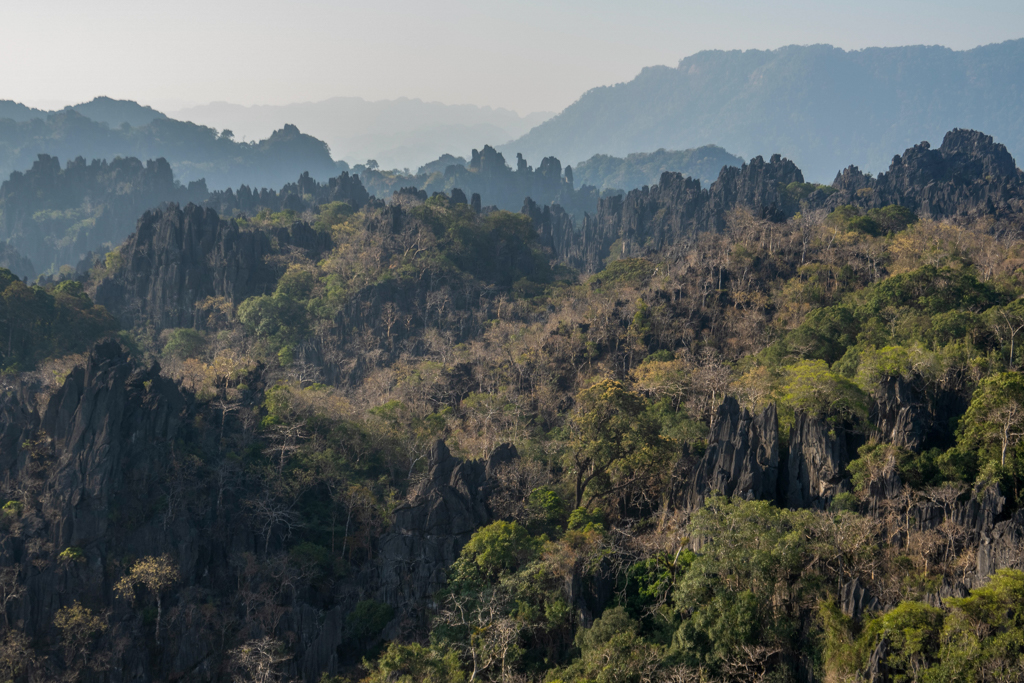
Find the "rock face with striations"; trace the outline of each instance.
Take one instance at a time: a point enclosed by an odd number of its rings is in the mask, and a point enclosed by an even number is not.
[[[1000,569],[1024,569],[1024,520],[1024,511],[1019,511],[1009,520],[999,522],[993,526],[990,532],[982,535],[980,545],[978,549],[977,568],[978,576],[985,577]]]
[[[277,250],[295,248],[315,257],[330,246],[329,237],[313,231],[307,224],[297,223],[290,228],[277,228],[269,233],[256,230],[242,230],[235,223],[222,220],[215,211],[190,204],[183,209],[174,205],[163,211],[147,211],[139,221],[137,231],[121,246],[119,267],[98,284],[94,299],[130,326],[146,321],[152,323],[157,329],[194,326],[198,319],[196,306],[209,297],[223,297],[236,306],[247,297],[272,292],[282,268],[268,264],[266,257],[276,252],[271,237],[278,242]]]
[[[596,212],[573,224],[556,219],[555,206],[547,213],[528,202],[521,212],[530,215],[543,244],[551,248],[559,261],[585,272],[599,271],[613,248],[619,257],[641,256],[672,246],[684,246],[696,233],[721,230],[725,227],[727,212],[745,206],[758,218],[782,221],[802,209],[786,191],[786,186],[805,181],[801,172],[792,162],[775,154],[766,162],[758,156],[740,168],[726,166],[706,190],[699,182],[676,173],[664,172],[658,184],[599,200]],[[807,197],[807,207],[831,210],[848,203],[867,209],[896,204],[908,207],[920,215],[934,218],[973,215],[1007,215],[1024,209],[1024,177],[1005,147],[981,132],[957,129],[947,133],[940,148],[933,150],[925,141],[894,158],[889,171],[872,178],[851,166],[837,175],[830,192],[816,191]]]
[[[841,431],[836,435],[823,421],[798,413],[790,438],[790,452],[780,459],[777,413],[774,404],[755,417],[741,408],[734,398],[727,396],[713,420],[707,449],[703,459],[696,469],[683,505],[688,509],[698,509],[707,495],[715,493],[752,500],[766,500],[790,508],[824,508],[837,493],[847,490],[849,485],[844,473],[848,459],[845,435]]]
[[[107,534],[111,502],[118,492],[154,478],[161,464],[156,458],[140,457],[139,444],[146,444],[154,453],[167,446],[175,436],[185,403],[173,381],[160,376],[158,365],[145,370],[130,362],[128,355],[117,341],[105,341],[96,346],[84,367],[75,368],[58,391],[51,397],[41,420],[41,427],[53,442],[57,458],[44,498],[43,515],[57,521],[50,536],[57,547],[84,547]]]
[[[906,206],[920,215],[934,218],[970,215],[997,215],[1020,210],[1024,203],[1024,178],[1005,146],[994,142],[992,137],[974,130],[954,129],[946,134],[940,147],[932,150],[928,142],[923,142],[894,157],[888,172],[871,179],[853,165],[838,174],[833,184],[836,191],[823,204],[829,208],[851,203],[866,208],[878,208],[892,204]]]
[[[497,466],[511,461],[518,457],[514,447],[507,444],[498,447],[486,461],[462,461],[452,456],[445,443],[439,439],[431,448],[428,476],[410,496],[410,502],[396,511],[391,529],[380,539],[381,579],[381,600],[396,608],[396,617],[385,634],[388,638],[397,636],[408,622],[418,625],[425,616],[421,611],[430,598],[446,584],[446,570],[458,557],[462,548],[477,529],[491,522],[493,518],[487,506],[488,480]]]
[[[872,439],[917,452],[933,447],[950,448],[955,442],[954,428],[958,417],[966,411],[970,396],[961,391],[930,386],[919,377],[908,380],[900,377],[890,377],[879,383],[873,394],[873,401],[869,416]]]
[[[779,501],[790,508],[807,508],[824,509],[835,495],[849,490],[849,483],[844,473],[849,460],[845,435],[841,430],[832,430],[828,424],[798,412],[790,436],[790,451],[780,470]]]
[[[740,168],[724,167],[708,189],[702,189],[700,182],[677,173],[665,172],[657,185],[634,190],[623,196],[614,196],[600,200],[596,215],[587,215],[578,230],[552,232],[551,246],[560,262],[587,272],[599,270],[614,244],[620,257],[633,257],[660,250],[667,246],[684,244],[699,232],[723,230],[727,212],[739,206],[746,207],[760,217],[775,220],[784,219],[782,187],[793,182],[803,182],[803,176],[794,163],[775,154],[766,162],[758,156]],[[523,212],[533,217],[538,233],[544,235],[545,215],[525,208]]]
[[[877,440],[915,451],[920,449],[925,440],[929,419],[926,408],[919,399],[913,387],[900,377],[886,379],[876,389],[869,418],[873,426],[872,436]]]
[[[110,566],[115,557],[159,552],[160,547],[177,547],[183,575],[190,576],[198,556],[187,548],[196,538],[187,532],[179,536],[165,526],[159,535],[145,524],[129,532],[123,518],[151,507],[174,440],[179,434],[187,403],[173,381],[160,376],[158,366],[139,367],[116,340],[97,343],[85,364],[74,369],[39,413],[26,387],[12,394],[0,409],[0,431],[5,439],[18,431],[31,438],[9,449],[4,447],[2,461],[8,481],[16,482],[25,506],[9,532],[9,541],[0,552],[0,566],[14,568],[23,579],[24,596],[8,606],[7,623],[19,623],[28,636],[44,641],[54,638],[53,619],[55,612],[75,599],[87,604],[110,605]],[[167,654],[194,665],[203,659],[203,648],[194,649],[175,638]],[[110,638],[122,638],[138,627],[125,612],[114,612]],[[133,670],[151,667],[150,655],[143,649],[124,651],[122,665]],[[74,548],[81,559],[70,563],[57,563],[56,552]]]
[[[39,646],[56,652],[61,638],[54,624],[55,612],[78,601],[102,615],[109,628],[96,641],[96,649],[110,653],[110,673],[87,678],[95,681],[220,680],[227,647],[190,607],[203,601],[227,612],[257,595],[278,595],[272,606],[276,621],[264,622],[268,633],[288,643],[290,655],[284,671],[297,680],[316,682],[323,673],[337,674],[347,636],[346,619],[359,597],[375,591],[374,573],[367,565],[349,580],[337,582],[329,600],[296,584],[267,586],[266,579],[254,578],[272,558],[264,554],[267,542],[254,531],[243,497],[255,493],[213,478],[188,476],[187,467],[203,450],[196,403],[171,380],[160,376],[158,365],[140,366],[116,340],[97,343],[83,366],[75,368],[41,408],[37,404],[38,386],[21,384],[0,395],[0,464],[4,469],[4,491],[23,503],[16,514],[3,517],[5,541],[0,547],[0,569],[14,574],[22,593],[5,604],[4,623],[14,625]],[[113,586],[134,559],[169,554],[180,578],[165,594],[161,644],[153,648],[152,627],[144,624],[142,607],[114,597]],[[59,657],[41,664],[35,678],[52,681],[67,673]],[[279,553],[284,545],[276,532],[269,539],[270,550]],[[74,551],[67,561],[61,551]]]
[[[754,500],[775,500],[777,496],[779,466],[777,413],[773,404],[758,416],[751,416],[748,411],[740,409],[738,402],[733,397],[726,397],[713,420],[707,448],[703,461],[696,469],[685,504],[688,509],[698,509],[708,494],[714,493]]]

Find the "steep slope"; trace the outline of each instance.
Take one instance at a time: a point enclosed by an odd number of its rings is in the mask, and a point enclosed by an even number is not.
[[[1024,153],[1024,135],[1019,124],[1024,107],[1024,93],[1018,76],[1024,69],[1024,39],[959,52],[936,46],[876,48],[848,52],[826,45],[790,46],[770,51],[705,51],[682,60],[676,68],[661,66],[646,68],[631,82],[593,89],[557,116],[500,150],[528,155],[552,154],[569,161],[585,159],[596,153],[618,155],[661,148],[682,149],[708,144],[718,144],[745,157],[778,152],[794,160],[811,180],[823,182],[850,163],[873,172],[884,170],[893,149],[904,149],[924,139],[935,138],[953,127],[969,127],[987,131],[1017,155]]]
[[[287,211],[231,221],[196,205],[146,213],[135,233],[87,283],[134,334],[75,349],[87,352],[0,374],[0,671],[15,683],[60,679],[102,682],[272,680],[393,682],[397,680],[760,680],[892,680],[909,672],[901,620],[928,636],[922,666],[943,680],[973,680],[956,669],[967,657],[1014,681],[1023,656],[1024,440],[1003,442],[998,419],[1022,424],[1020,173],[1006,149],[981,132],[954,129],[938,148],[912,147],[876,179],[849,170],[830,188],[806,185],[796,164],[778,155],[724,170],[710,187],[668,172],[657,185],[609,199],[578,233],[566,211],[527,200],[522,215],[473,207],[462,192],[435,196],[407,188],[387,203],[369,200],[352,176],[321,186],[306,175],[279,194],[219,193],[213,199],[233,212],[267,196]],[[0,300],[0,322],[15,320],[40,342],[48,335],[11,304],[90,304],[76,279],[30,288],[2,273],[10,284]],[[990,604],[958,641],[947,637],[970,604]],[[548,249],[597,273],[584,279],[552,264]],[[125,580],[163,573],[162,585],[124,590]],[[216,297],[214,316],[193,315],[206,297]]]
[[[198,306],[208,297],[220,297],[236,305],[246,298],[271,291],[283,268],[268,263],[266,258],[274,251],[273,240],[281,248],[294,247],[305,251],[315,258],[325,249],[326,235],[316,233],[305,223],[297,223],[290,228],[280,228],[270,232],[240,230],[236,224],[221,220],[214,211],[190,204],[183,209],[172,205],[164,211],[149,211],[140,219],[137,231],[123,244],[119,255],[120,267],[96,286],[96,301],[121,318],[126,325],[138,324],[144,319],[159,328],[194,326],[200,318]]]

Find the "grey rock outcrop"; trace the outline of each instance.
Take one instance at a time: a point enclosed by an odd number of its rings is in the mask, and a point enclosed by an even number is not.
[[[887,640],[883,638],[878,644],[870,657],[868,665],[864,673],[864,679],[869,683],[889,683],[890,679],[890,671],[886,661],[889,654],[889,645]]]
[[[780,470],[780,482],[779,501],[791,508],[811,508],[824,509],[835,495],[849,490],[849,483],[844,473],[849,460],[847,452],[845,435],[841,430],[835,431],[824,421],[811,418],[802,413],[797,413],[794,425],[790,434],[790,451]]]
[[[869,515],[877,517],[882,513],[887,503],[899,496],[903,486],[902,480],[895,468],[888,468],[880,476],[873,479],[868,484],[867,506]]]
[[[72,370],[61,387],[39,405],[39,386],[22,384],[8,389],[0,397],[0,463],[3,467],[5,494],[16,493],[24,508],[4,519],[4,543],[0,544],[0,568],[14,571],[23,593],[6,604],[5,623],[15,625],[44,649],[57,646],[60,637],[53,625],[55,612],[78,601],[104,617],[108,627],[95,646],[111,655],[109,673],[87,678],[98,681],[136,681],[174,680],[217,681],[227,656],[225,644],[212,637],[206,621],[182,617],[198,594],[228,612],[239,588],[240,558],[259,574],[264,539],[257,540],[237,489],[190,477],[179,469],[202,451],[194,420],[200,409],[172,380],[160,376],[158,365],[141,366],[119,342],[110,339],[94,346],[84,365]],[[350,580],[337,583],[329,597],[303,590],[300,584],[283,587],[252,583],[246,588],[277,596],[274,607],[281,615],[270,633],[289,643],[292,657],[284,666],[297,680],[318,681],[322,673],[338,673],[339,648],[347,639],[346,618],[357,600],[373,591],[373,573],[366,564]],[[135,558],[169,554],[181,579],[164,596],[165,619],[161,643],[153,648],[152,627],[144,625],[140,606],[114,598],[113,585]],[[55,680],[62,671],[59,657],[36,672],[42,680]],[[75,553],[69,561],[60,556],[65,549]],[[273,537],[270,546],[280,548],[280,538]]]
[[[95,300],[116,315],[129,327],[148,321],[158,329],[195,326],[199,319],[197,305],[209,297],[223,297],[235,305],[252,296],[271,292],[283,268],[267,263],[268,255],[291,248],[301,250],[313,259],[330,246],[329,238],[300,223],[288,228],[277,228],[269,233],[256,230],[242,230],[232,221],[223,221],[214,211],[189,204],[183,209],[173,205],[162,211],[147,211],[139,221],[137,231],[121,246],[119,267],[97,285]]]
[[[790,161],[774,154],[767,163],[759,156],[740,168],[724,167],[709,188],[702,190],[700,181],[672,172],[663,173],[657,185],[633,190],[624,196],[618,195],[599,200],[596,215],[586,215],[578,229],[569,231],[557,226],[540,212],[523,210],[533,217],[538,232],[544,235],[546,221],[551,224],[551,245],[559,261],[586,272],[599,271],[615,243],[622,257],[632,257],[658,251],[668,246],[683,246],[699,232],[724,230],[727,212],[737,207],[746,207],[759,217],[777,220],[786,218],[783,212],[784,197],[781,188],[793,182],[804,182],[800,170]]]
[[[990,533],[983,534],[978,548],[977,567],[977,573],[979,577],[986,577],[1001,569],[1024,569],[1024,511],[1018,511],[1011,519],[995,524]]]
[[[994,142],[991,136],[974,130],[954,129],[946,134],[940,147],[933,150],[928,142],[923,142],[894,157],[887,173],[879,173],[876,179],[866,176],[855,167],[850,167],[838,174],[833,184],[836,191],[823,204],[831,209],[847,203],[867,208],[878,208],[892,204],[906,206],[920,215],[934,218],[973,215],[999,215],[1020,210],[1024,197],[1024,180],[1006,146]]]
[[[488,476],[499,466],[519,457],[514,447],[508,444],[500,445],[486,461],[462,461],[452,456],[445,443],[438,439],[430,450],[428,475],[410,495],[410,502],[395,511],[392,527],[380,540],[381,600],[396,608],[396,616],[386,631],[386,637],[396,637],[409,625],[419,625],[425,618],[431,597],[446,584],[446,570],[457,559],[462,548],[477,529],[491,522],[493,518],[487,506]]]
[[[877,599],[872,596],[867,588],[859,579],[855,578],[843,585],[840,596],[841,608],[844,614],[858,620],[866,610],[877,610],[879,606]]]
[[[908,380],[901,377],[890,377],[880,382],[873,393],[873,402],[869,417],[872,439],[917,452],[933,447],[947,448],[953,445],[955,438],[952,427],[967,408],[969,396],[960,391],[929,385],[918,376]]]
[[[693,510],[700,506],[707,495],[713,492],[753,500],[767,500],[789,508],[825,508],[836,494],[848,490],[849,485],[844,473],[848,459],[845,435],[841,430],[835,434],[826,422],[798,413],[791,433],[789,453],[780,458],[777,414],[774,404],[755,417],[741,409],[734,398],[727,396],[714,418],[705,455],[695,470],[683,507]]]
[[[776,500],[779,468],[777,413],[773,404],[759,415],[753,416],[746,410],[741,410],[737,401],[731,397],[726,397],[713,421],[704,459],[694,473],[686,503],[688,509],[699,508],[708,494],[715,493],[747,499]]]
[[[926,437],[928,415],[926,407],[922,403],[913,387],[900,377],[886,379],[876,388],[870,419],[874,428],[872,435],[876,440],[915,451],[919,450]]]
[[[34,387],[19,383],[0,392],[0,472],[17,472],[23,467],[26,454],[23,445],[27,440],[32,438],[39,425],[39,415],[35,406]]]
[[[8,606],[7,623],[19,623],[29,637],[45,639],[52,637],[53,614],[73,598],[92,604],[110,604],[110,583],[106,570],[116,553],[160,554],[159,547],[176,547],[182,575],[192,577],[199,557],[189,530],[164,531],[167,539],[148,532],[153,529],[138,526],[129,531],[123,519],[151,506],[160,477],[166,470],[173,440],[178,437],[188,403],[173,381],[160,376],[158,366],[140,367],[118,341],[110,340],[97,343],[83,366],[76,367],[38,413],[29,387],[12,394],[0,411],[5,436],[18,430],[31,437],[4,454],[5,474],[21,493],[24,508],[6,544],[0,550],[0,565],[19,568],[24,580],[24,596]],[[166,653],[170,660],[197,662],[203,658],[200,650],[178,640]],[[115,614],[111,637],[120,637],[133,626],[125,614]],[[151,664],[145,651],[128,651],[123,661],[139,667]],[[80,559],[66,564],[53,561],[57,553],[70,547]]]
[[[785,189],[792,183],[804,183],[803,175],[794,163],[775,154],[767,162],[760,156],[739,168],[726,166],[706,190],[700,182],[677,173],[664,172],[657,184],[599,200],[595,214],[587,213],[581,222],[575,210],[571,228],[564,225],[554,205],[548,213],[529,202],[522,212],[532,217],[543,245],[551,247],[559,261],[587,273],[600,270],[614,245],[617,256],[632,257],[657,252],[667,247],[683,248],[699,232],[723,230],[729,210],[744,206],[758,218],[781,222],[802,209],[800,202]],[[1004,146],[993,142],[991,137],[975,131],[956,129],[947,133],[940,148],[933,150],[924,142],[895,157],[889,171],[873,179],[852,166],[837,175],[832,187],[835,192],[814,191],[804,200],[809,208],[832,209],[849,203],[867,210],[897,204],[934,218],[973,215],[1009,215],[1024,208],[1024,178]]]
[[[42,428],[52,440],[56,454],[55,468],[43,497],[43,515],[54,522],[50,540],[58,547],[88,547],[107,535],[113,498],[121,491],[154,479],[162,464],[159,459],[138,457],[139,445],[145,444],[155,452],[165,449],[176,434],[185,402],[172,380],[160,376],[158,365],[144,370],[131,362],[125,349],[117,341],[105,341],[95,347],[84,367],[75,368],[60,389],[51,398],[42,419]]]

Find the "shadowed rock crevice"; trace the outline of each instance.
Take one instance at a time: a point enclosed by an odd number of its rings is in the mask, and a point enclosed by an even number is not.
[[[850,489],[844,469],[849,460],[845,432],[834,430],[825,422],[798,412],[790,436],[789,453],[780,458],[778,420],[775,406],[771,405],[758,415],[752,416],[731,397],[726,397],[713,420],[707,449],[693,476],[685,507],[692,510],[700,507],[707,495],[714,493],[751,500],[765,500],[789,508],[825,508],[835,495]]]

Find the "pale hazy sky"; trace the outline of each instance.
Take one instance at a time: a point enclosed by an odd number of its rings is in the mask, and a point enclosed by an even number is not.
[[[166,110],[218,100],[247,104],[281,104],[351,95],[373,100],[406,96],[447,103],[501,106],[521,112],[562,110],[589,88],[629,80],[645,65],[669,64],[703,49],[766,49],[791,44],[827,43],[846,48],[938,43],[958,50],[1024,36],[1024,0],[847,0],[843,2],[743,0],[612,1],[362,0],[358,2],[279,0],[0,0],[0,97],[50,109],[85,101],[99,95],[135,100]]]

